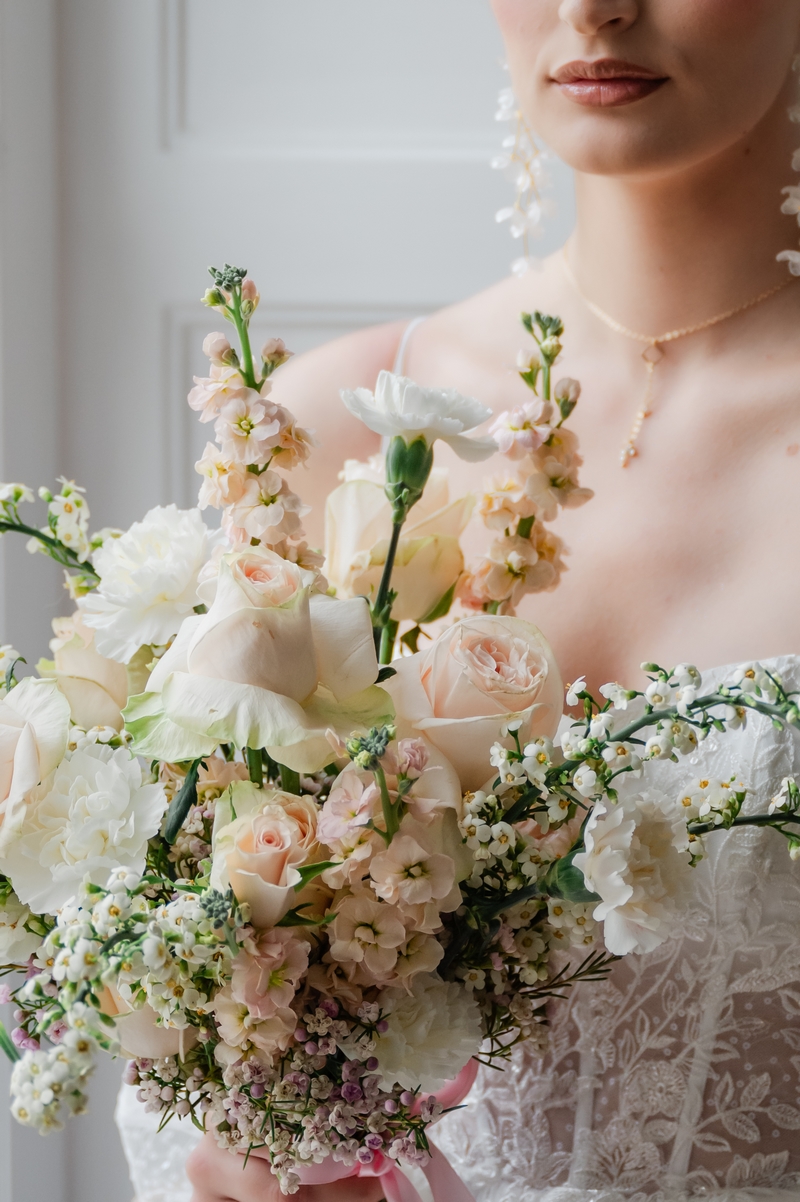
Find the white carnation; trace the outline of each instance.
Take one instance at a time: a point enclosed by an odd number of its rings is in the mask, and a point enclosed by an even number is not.
[[[392,989],[384,991],[380,1000],[381,1008],[388,1023],[388,1030],[376,1040],[374,1055],[378,1058],[382,1088],[389,1089],[396,1083],[405,1089],[434,1092],[456,1077],[473,1056],[479,1051],[482,1040],[481,1015],[476,1001],[462,983],[444,982],[434,974],[420,974],[415,980],[411,991]]]
[[[492,411],[473,398],[464,396],[453,390],[421,387],[409,379],[382,370],[378,377],[374,395],[365,388],[341,392],[342,400],[350,412],[374,432],[386,437],[401,436],[408,442],[422,436],[430,446],[437,439],[447,442],[460,458],[473,462],[485,459],[497,451],[497,444],[492,437],[467,438],[466,434],[492,416]]]
[[[100,654],[126,664],[142,645],[165,645],[178,631],[183,621],[198,603],[197,586],[199,574],[220,535],[206,528],[198,509],[180,510],[173,504],[152,509],[117,539],[109,539],[94,555],[94,566],[100,577],[98,588],[80,600],[84,623],[95,630],[95,648]]]
[[[95,884],[105,885],[111,872],[121,867],[140,873],[144,866],[147,841],[157,833],[168,800],[161,784],[143,784],[141,766],[126,748],[115,749],[97,744],[75,752],[61,763],[51,778],[39,788],[30,803],[19,839],[10,848],[3,866],[21,901],[38,913],[56,913],[79,889],[86,876]]]
[[[650,952],[675,933],[688,897],[691,868],[685,814],[679,802],[654,791],[627,798],[612,806],[601,800],[595,805],[584,832],[585,851],[575,856],[574,863],[582,872],[588,888],[600,896],[601,902],[594,911],[594,920],[604,922],[604,938],[607,949],[615,955]]]
[[[26,930],[24,924],[31,915],[30,909],[22,904],[12,892],[0,905],[0,966],[12,964],[24,964],[38,949],[42,941],[40,937]]]

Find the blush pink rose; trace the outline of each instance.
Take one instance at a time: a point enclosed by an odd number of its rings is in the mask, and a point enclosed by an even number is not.
[[[502,737],[504,727],[512,718],[521,720],[520,739],[555,735],[562,711],[563,688],[559,670],[547,641],[535,626],[516,617],[484,615],[460,621],[444,632],[427,650],[393,662],[397,674],[384,684],[395,705],[399,727],[420,733],[454,765],[464,790],[478,790],[491,774],[490,753],[492,744]]]

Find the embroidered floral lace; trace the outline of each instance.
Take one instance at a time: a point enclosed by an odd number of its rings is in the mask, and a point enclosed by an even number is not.
[[[540,1061],[522,1046],[505,1072],[483,1069],[466,1107],[440,1121],[434,1137],[480,1202],[672,1202],[711,1195],[719,1202],[800,1201],[800,863],[791,863],[783,840],[775,832],[750,829],[708,838],[709,858],[695,871],[693,893],[682,936],[649,955],[619,961],[606,983],[576,988],[566,999],[553,1005],[551,1051]],[[745,730],[705,741],[699,754],[681,762],[688,779],[700,770],[722,779],[736,772],[752,788],[749,811],[763,810],[787,773],[800,773],[800,733],[780,733],[755,716]],[[130,1089],[118,1116],[139,1202],[182,1202],[190,1197],[181,1169],[194,1134],[170,1126],[158,1138]],[[800,687],[800,656],[770,662],[792,688]],[[681,772],[667,765],[669,792],[681,787]],[[705,674],[705,684],[726,679],[730,669]]]

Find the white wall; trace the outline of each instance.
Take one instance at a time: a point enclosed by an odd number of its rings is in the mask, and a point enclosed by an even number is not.
[[[192,504],[197,483],[192,469],[199,430],[184,402],[203,334],[217,321],[199,306],[208,262],[246,264],[262,288],[259,328],[283,335],[297,352],[362,324],[424,312],[484,287],[505,273],[518,248],[493,218],[512,186],[487,167],[504,131],[493,119],[503,49],[484,0],[0,0],[0,478],[47,484],[62,472],[88,487],[94,527],[128,524],[154,503]],[[3,1105],[7,1069],[0,1065],[0,1202],[131,1202],[111,1112],[120,1067],[107,1062],[97,1071],[91,1116],[48,1141],[10,1125]],[[46,651],[50,618],[66,606],[56,566],[5,539],[0,550],[0,641],[13,641],[32,663]],[[560,214],[540,246],[544,252],[562,240],[572,218],[569,184],[563,175]]]

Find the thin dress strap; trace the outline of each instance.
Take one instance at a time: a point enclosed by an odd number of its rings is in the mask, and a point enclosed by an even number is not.
[[[394,375],[403,375],[409,346],[411,337],[414,332],[422,323],[426,318],[423,316],[418,316],[410,321],[406,326],[397,349],[397,352],[392,370]]]

